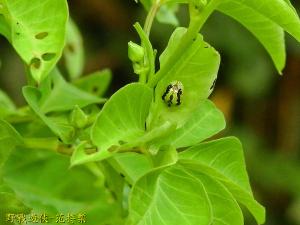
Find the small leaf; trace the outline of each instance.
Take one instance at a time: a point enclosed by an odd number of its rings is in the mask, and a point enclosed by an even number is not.
[[[36,88],[28,86],[22,88],[24,98],[30,107],[41,120],[50,128],[52,132],[62,139],[64,143],[69,143],[73,140],[75,135],[75,131],[74,127],[69,124],[69,120],[68,116],[64,115],[59,116],[50,118],[43,113],[40,108],[39,103],[41,99],[41,92]]]
[[[205,173],[215,179],[223,183],[237,200],[237,201],[246,206],[256,219],[259,224],[263,224],[265,220],[265,210],[259,203],[254,200],[247,173],[241,144],[238,139],[232,137],[221,139],[218,140],[200,144],[192,147],[179,154],[180,163],[185,166]]]
[[[12,1],[6,0],[2,0],[1,3],[3,7],[3,14],[6,22],[10,28],[10,33],[5,35],[21,57],[27,64],[34,79],[39,83],[46,77],[56,64],[62,53],[65,41],[66,25],[68,17],[68,11],[67,2],[64,0],[44,0],[46,1],[34,0],[30,1],[29,5],[27,1],[19,0]],[[51,53],[53,57],[44,59],[43,60],[42,55]],[[40,35],[43,33],[48,35]]]
[[[52,89],[48,94],[42,96],[42,100],[44,100],[40,102],[40,108],[43,113],[56,112],[72,110],[77,104],[81,108],[92,104],[105,102],[105,99],[99,98],[95,96],[83,91],[71,84],[66,82],[61,75],[58,70],[54,70],[51,74],[53,80]],[[45,87],[40,87],[43,88]]]
[[[87,126],[88,122],[88,118],[86,114],[76,105],[71,113],[70,119],[70,123],[75,127],[81,129]]]

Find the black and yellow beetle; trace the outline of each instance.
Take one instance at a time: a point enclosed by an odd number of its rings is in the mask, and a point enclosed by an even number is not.
[[[184,90],[183,84],[179,81],[174,81],[170,84],[168,85],[165,92],[162,96],[162,100],[166,102],[169,108],[170,107],[173,105],[177,105],[178,107],[181,103],[181,97],[183,94],[183,88]]]

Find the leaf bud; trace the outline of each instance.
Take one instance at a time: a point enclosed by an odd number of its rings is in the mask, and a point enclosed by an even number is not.
[[[80,107],[76,105],[71,113],[70,120],[71,123],[75,128],[79,128],[80,129],[85,127],[88,123],[88,118],[87,116]]]
[[[133,62],[141,62],[144,58],[145,53],[144,48],[137,44],[131,41],[128,44],[128,55],[129,59]]]

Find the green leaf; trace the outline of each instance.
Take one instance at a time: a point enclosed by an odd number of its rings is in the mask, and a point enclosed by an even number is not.
[[[173,4],[173,2],[172,1],[168,2],[167,1],[165,2],[170,4],[167,4],[161,5],[157,13],[156,17],[159,22],[172,25],[177,26],[179,22],[175,14],[177,10],[177,5]],[[140,0],[146,10],[149,11],[154,1],[155,0]],[[176,1],[175,3],[177,3]]]
[[[18,0],[13,1],[7,0],[1,0],[0,3],[2,6],[1,12],[4,16],[6,21],[10,28],[10,33],[6,36],[21,57],[27,64],[34,79],[38,82],[42,81],[54,67],[61,55],[64,46],[66,29],[66,25],[68,17],[68,11],[67,2],[64,0],[44,0],[46,1],[34,0],[30,1]]]
[[[67,29],[66,44],[63,52],[65,61],[65,65],[68,72],[70,78],[73,79],[78,77],[82,74],[84,66],[84,56],[83,41],[79,30],[75,23],[72,19],[69,19],[69,21],[67,25]]]
[[[93,73],[92,73],[73,81],[73,84],[80,89],[87,92],[97,96],[103,96],[107,90],[111,81],[112,77],[112,72],[108,69],[104,69],[106,70],[97,71]]]
[[[155,90],[155,102],[151,109],[150,127],[164,123],[164,121],[169,121],[173,123],[177,123],[179,127],[183,125],[192,112],[198,107],[199,103],[207,98],[211,93],[213,88],[213,84],[217,77],[217,74],[220,62],[220,56],[213,48],[203,41],[202,35],[198,35],[194,42],[186,50],[183,54],[173,66],[167,70],[167,74],[159,81]],[[181,96],[181,103],[179,106],[174,104],[168,107],[167,103],[162,100],[162,96],[166,93],[167,88],[173,81],[178,81],[182,83],[183,87],[183,93]],[[173,34],[166,49],[160,57],[161,69],[163,69],[167,60],[174,52],[186,30],[185,28],[177,28]]]
[[[98,178],[89,170],[85,167],[69,168],[69,158],[64,156],[49,152],[18,148],[11,156],[7,162],[4,169],[4,177],[6,182],[24,202],[27,205],[33,209],[33,213],[40,214],[44,212],[55,219],[49,221],[51,225],[56,225],[55,220],[57,214],[61,213],[65,215],[65,220],[68,213],[74,214],[81,213],[86,213],[87,224],[92,225],[120,224],[121,216],[121,204],[115,200],[109,191],[104,186],[97,183]]]
[[[242,146],[238,139],[230,137],[210,142],[204,143],[194,146],[179,154],[180,163],[185,166],[203,172],[222,183],[232,194],[236,198],[238,202],[246,206],[256,219],[259,224],[263,224],[265,220],[265,210],[259,203],[254,200],[249,181],[245,165],[243,154]]]
[[[98,147],[98,152],[90,155],[85,154],[82,147],[73,153],[73,158],[72,165],[94,161],[102,160],[112,155],[109,151],[109,148],[113,147],[117,147],[134,141],[145,134],[145,121],[149,111],[149,107],[152,99],[152,90],[145,85],[137,83],[133,83],[122,88],[113,95],[107,102],[98,116],[95,123],[92,128],[91,135],[92,142]]]
[[[177,19],[176,14],[178,7],[176,4],[164,4],[166,5],[162,5],[158,11],[156,17],[158,21],[165,24],[169,24],[174,26],[178,26],[179,24],[178,17]]]
[[[148,172],[152,167],[151,162],[145,155],[132,152],[128,152],[126,153],[118,153],[116,154],[112,157],[108,159],[108,161],[113,167],[113,168],[121,174],[124,175],[128,182],[132,184],[136,182],[140,177]]]
[[[220,2],[223,4],[227,4],[231,5],[231,3],[240,3],[247,7],[251,8],[280,26],[291,35],[300,42],[300,21],[298,16],[294,9],[291,7],[289,2],[282,0],[267,0],[263,1],[259,0],[228,0]]]
[[[73,85],[66,82],[56,69],[51,73],[53,85],[52,90],[46,96],[42,96],[42,100],[40,103],[40,109],[43,113],[56,112],[72,110],[76,104],[81,108],[95,103],[101,103],[105,102],[105,99],[99,98],[86,92],[81,90]]]
[[[284,68],[286,59],[285,48],[284,32],[282,28],[276,23],[271,20],[264,15],[258,12],[252,8],[240,2],[236,1],[228,2],[219,5],[218,8],[221,12],[235,19],[247,28],[262,44],[268,52],[273,60],[276,67],[279,73],[281,73],[283,68]]]
[[[184,167],[180,165],[175,165],[163,170],[152,171],[141,178],[137,182],[133,187],[130,197],[129,218],[126,225],[133,225],[137,224],[141,225],[156,224],[172,225],[176,224],[189,225],[206,225],[210,224],[219,225],[228,224],[235,225],[239,225],[243,224],[243,217],[240,209],[237,203],[233,197],[222,184],[201,172]]]
[[[21,145],[23,142],[23,140],[19,133],[13,128],[10,124],[3,120],[0,120],[0,169],[1,169],[11,152],[17,145]],[[1,177],[1,170],[0,172],[0,179]]]
[[[5,20],[4,16],[1,13],[1,8],[0,10],[0,35],[1,33],[4,37],[8,38],[10,33],[10,28],[6,21]]]
[[[225,120],[223,115],[221,111],[216,108],[214,104],[210,101],[206,100],[198,106],[190,117],[183,126],[179,128],[174,132],[165,137],[159,138],[151,144],[158,145],[165,145],[169,144],[175,146],[173,147],[179,148],[191,146],[200,142],[212,136],[220,131],[225,128]]]
[[[0,118],[4,118],[9,115],[15,113],[16,109],[16,107],[12,101],[7,94],[0,89]]]
[[[74,127],[70,125],[68,116],[64,115],[62,115],[57,117],[53,117],[51,118],[45,115],[41,110],[39,104],[41,97],[41,93],[38,89],[33,87],[27,86],[28,87],[23,87],[23,95],[26,101],[30,107],[39,118],[50,128],[52,132],[62,139],[64,143],[69,143],[73,140],[75,135],[75,131]]]
[[[6,225],[12,224],[13,223],[7,221],[7,215],[10,214],[26,214],[30,213],[31,209],[32,208],[27,207],[16,195],[13,190],[9,187],[0,179],[0,218],[1,224]]]

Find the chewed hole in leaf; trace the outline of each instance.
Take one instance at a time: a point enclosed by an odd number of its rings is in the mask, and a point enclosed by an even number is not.
[[[53,59],[54,57],[55,59],[56,54],[54,53],[46,53],[42,55],[42,59],[45,61],[49,61]]]
[[[35,69],[39,69],[41,65],[41,60],[39,58],[35,57],[31,60],[30,65],[31,66],[35,68]]]
[[[90,148],[85,148],[84,151],[87,155],[90,155],[95,153],[98,152],[98,148],[94,147],[88,147]]]
[[[41,32],[35,35],[36,40],[37,39],[41,40],[48,36],[48,32]]]
[[[69,52],[74,53],[75,52],[75,48],[73,44],[68,44],[66,47]]]
[[[123,145],[127,143],[121,140],[117,142],[120,144],[118,145]]]
[[[97,93],[99,89],[97,86],[94,86],[92,89],[93,94],[94,93]]]

